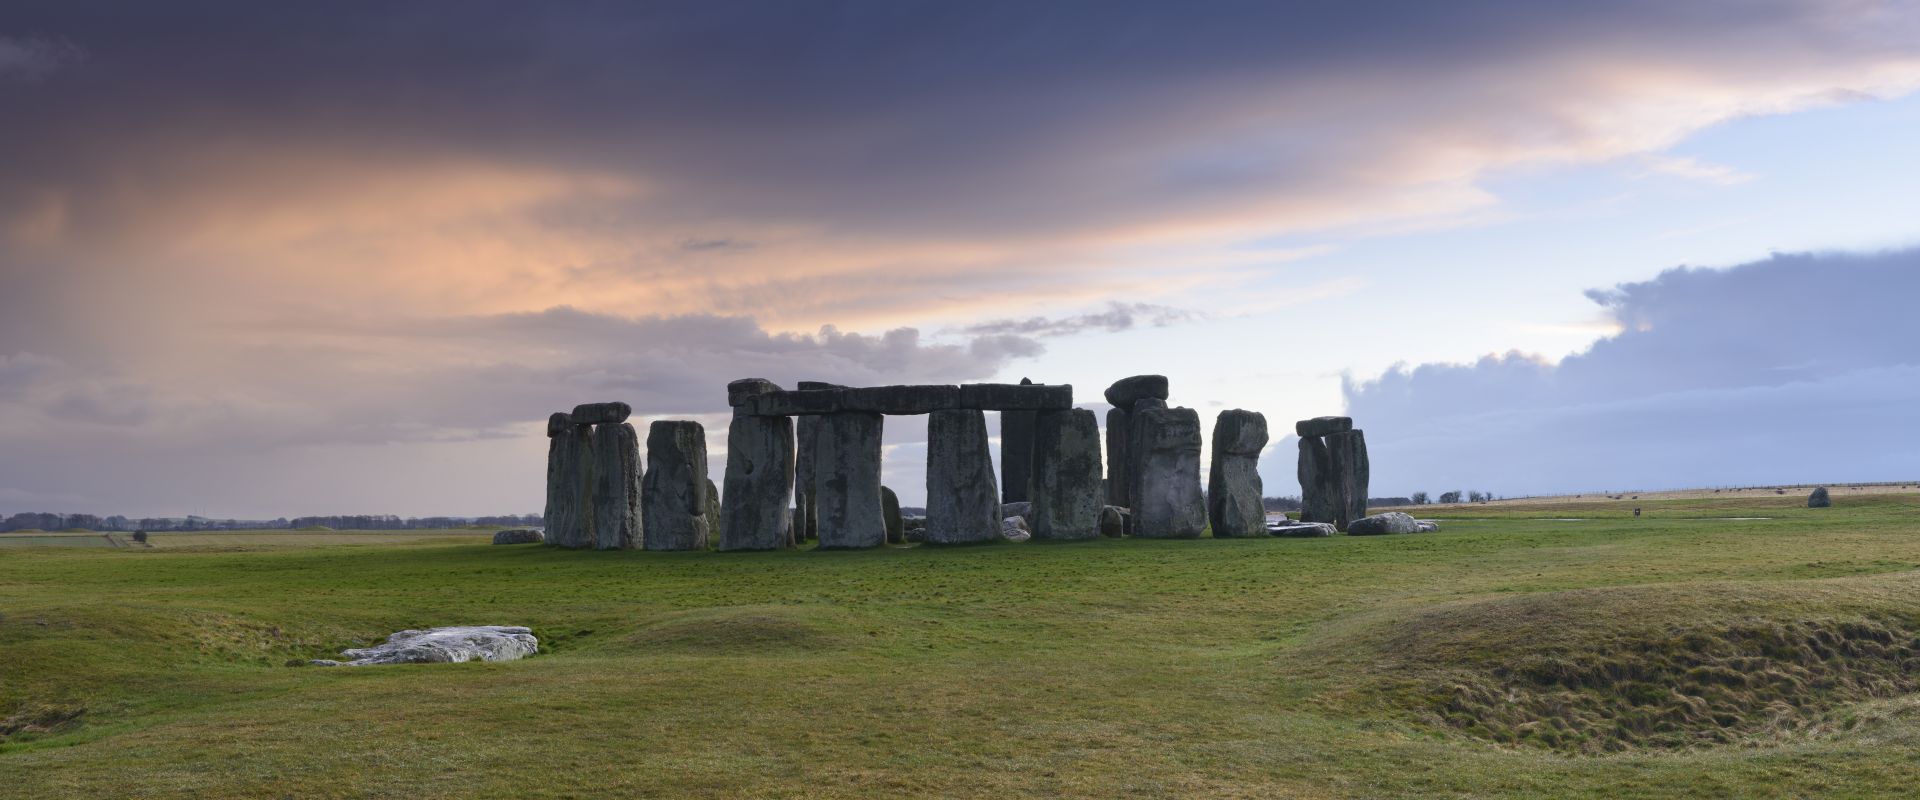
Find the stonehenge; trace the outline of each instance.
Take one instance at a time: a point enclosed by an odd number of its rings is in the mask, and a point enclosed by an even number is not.
[[[649,424],[644,458],[625,402],[586,403],[550,416],[544,542],[563,548],[742,551],[790,549],[814,538],[820,549],[856,549],[914,542],[949,545],[1012,541],[1078,541],[1125,536],[1172,539],[1307,536],[1400,530],[1402,520],[1365,516],[1370,471],[1364,435],[1346,416],[1298,421],[1302,520],[1268,525],[1257,461],[1271,439],[1265,415],[1244,409],[1222,410],[1213,425],[1204,492],[1202,488],[1202,425],[1195,409],[1169,406],[1166,376],[1138,375],[1117,380],[1103,393],[1109,404],[1104,435],[1094,411],[1074,408],[1072,386],[1032,383],[852,387],[807,380],[791,391],[763,378],[729,382],[725,466],[720,487],[708,475],[706,428],[693,420],[655,420]],[[885,416],[920,415],[928,419],[925,518],[904,519],[898,494],[880,484]],[[994,464],[987,411],[1001,413],[1000,464]]]
[[[1267,445],[1268,435],[1265,417],[1257,412],[1234,409],[1220,412],[1213,430],[1207,498],[1208,515],[1214,537],[1220,538],[1264,536],[1266,531],[1262,481],[1257,470],[1257,458]]]
[[[1296,422],[1296,433],[1299,437],[1299,456],[1297,474],[1301,487],[1302,521],[1330,523],[1344,532],[1353,521],[1366,517],[1370,470],[1363,430],[1354,429],[1349,417],[1319,417]]]
[[[703,550],[707,548],[710,532],[706,445],[704,428],[698,422],[661,420],[651,423],[647,440],[647,462],[643,481],[645,499],[642,508],[643,548],[650,550]]]

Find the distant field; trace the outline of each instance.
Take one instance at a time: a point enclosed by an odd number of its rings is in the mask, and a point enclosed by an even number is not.
[[[23,534],[0,533],[0,547],[64,546],[71,547],[197,548],[231,548],[252,549],[362,544],[469,543],[490,540],[492,531],[460,530],[336,531],[313,532],[277,530],[254,530],[248,531],[152,532],[145,546],[135,543],[130,532],[99,533]]]
[[[0,548],[21,547],[112,547],[113,545],[105,535],[97,533],[78,534],[60,533],[37,533],[0,533]]]
[[[1584,497],[1536,507],[1463,506],[1437,534],[1303,539],[1096,542],[751,554],[558,551],[482,544],[482,534],[345,534],[288,548],[233,539],[149,548],[13,548],[0,557],[0,797],[330,798],[583,797],[1307,797],[1722,798],[1914,796],[1920,761],[1920,495],[1878,492],[1812,511],[1795,497],[1643,499],[1641,519]],[[511,663],[326,669],[293,665],[411,627],[460,624],[529,624],[545,644],[540,656]]]

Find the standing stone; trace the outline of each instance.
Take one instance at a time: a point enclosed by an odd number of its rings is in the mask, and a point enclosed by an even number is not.
[[[1144,411],[1151,409],[1165,410],[1167,406],[1164,400],[1150,397],[1135,401],[1128,414],[1129,426],[1127,447],[1129,487],[1127,491],[1129,506],[1136,512],[1128,517],[1130,536],[1141,519],[1137,507],[1140,503],[1145,462],[1150,454],[1143,446],[1144,428]]]
[[[707,457],[704,428],[698,422],[661,420],[651,424],[647,441],[647,465],[644,481],[644,502],[642,516],[645,550],[705,550],[709,539]]]
[[[567,515],[577,512],[574,507],[578,498],[577,487],[571,482],[575,473],[571,416],[564,412],[556,412],[549,417],[547,435],[550,439],[546,481],[546,499],[543,517],[544,533],[547,541],[557,545],[571,523]]]
[[[1105,481],[1106,503],[1113,506],[1130,507],[1129,491],[1131,486],[1130,463],[1128,452],[1128,438],[1131,428],[1128,409],[1116,407],[1107,411],[1105,436],[1106,446],[1106,477]]]
[[[719,550],[770,550],[790,547],[793,543],[788,499],[793,487],[794,467],[794,447],[793,422],[790,417],[761,417],[736,413],[729,427],[727,461],[722,498],[722,520],[719,543]]]
[[[1807,503],[1808,508],[1824,508],[1831,507],[1832,503],[1830,497],[1830,491],[1825,487],[1818,487],[1810,493]]]
[[[821,418],[812,414],[796,418],[797,445],[796,450],[796,466],[794,538],[798,542],[817,537],[817,496],[816,487],[817,439]]]
[[[1266,535],[1262,482],[1257,469],[1257,459],[1269,440],[1265,417],[1257,412],[1234,409],[1219,413],[1213,433],[1207,501],[1213,535],[1217,538],[1257,537]]]
[[[1339,491],[1325,441],[1317,437],[1304,437],[1299,440],[1299,455],[1297,474],[1301,489],[1302,508],[1300,518],[1301,522],[1333,523],[1337,518]]]
[[[983,411],[967,409],[936,410],[928,415],[927,520],[926,544],[964,544],[994,541],[1001,533],[1000,501],[995,481]]]
[[[886,539],[880,488],[882,415],[871,412],[838,412],[823,415],[816,443],[816,487],[819,546],[824,549],[864,548],[882,545]]]
[[[1355,429],[1326,435],[1323,440],[1326,444],[1332,475],[1332,482],[1336,490],[1333,523],[1344,531],[1352,521],[1367,517],[1367,497],[1370,479],[1370,468],[1363,431]]]
[[[883,520],[886,532],[886,539],[889,544],[906,544],[904,522],[897,494],[890,488],[883,485],[881,489]]]
[[[1034,449],[1034,431],[1036,412],[1027,410],[1000,411],[1001,437],[1001,494],[1003,504],[1030,500],[1030,484]],[[1029,379],[1022,378],[1020,385],[1033,385]]]
[[[1109,505],[1102,508],[1099,525],[1101,536],[1108,538],[1121,538],[1125,533],[1127,511],[1120,507]]]
[[[710,478],[706,478],[705,483],[707,490],[707,504],[705,514],[708,526],[708,540],[710,546],[717,543],[721,535],[721,528],[722,508],[719,489]]]
[[[1207,527],[1207,513],[1199,482],[1201,438],[1197,413],[1191,408],[1146,408],[1144,400],[1136,409],[1136,426],[1141,435],[1134,443],[1145,456],[1141,461],[1135,503],[1131,510],[1133,521],[1132,535],[1145,538],[1198,538]]]
[[[629,422],[595,424],[593,431],[594,468],[592,501],[593,515],[592,546],[599,550],[634,549],[640,547],[642,538],[641,521],[642,471],[637,433]]]
[[[1098,423],[1092,411],[1080,409],[1039,412],[1035,420],[1033,447],[1032,499],[1027,517],[1033,538],[1043,540],[1073,540],[1097,538],[1100,534],[1101,513],[1105,504],[1102,494]]]
[[[547,542],[569,550],[593,546],[595,469],[593,427],[569,424],[558,449],[561,462],[560,489],[560,512],[549,519]]]

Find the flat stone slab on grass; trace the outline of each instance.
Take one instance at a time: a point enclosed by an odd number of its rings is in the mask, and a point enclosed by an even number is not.
[[[1419,523],[1411,516],[1401,512],[1387,512],[1355,520],[1347,526],[1348,535],[1372,535],[1405,534],[1419,532]]]
[[[347,661],[314,660],[309,663],[318,666],[353,666],[418,663],[459,663],[471,661],[513,661],[537,652],[538,642],[528,627],[510,626],[453,626],[419,630],[404,630],[390,635],[385,643],[374,647],[342,650]]]
[[[1285,524],[1267,525],[1266,530],[1269,535],[1277,537],[1322,537],[1335,535],[1336,529],[1332,524],[1324,523],[1297,522]]]
[[[495,532],[491,544],[498,545],[529,544],[539,544],[544,542],[544,536],[541,531],[532,529],[508,529]]]

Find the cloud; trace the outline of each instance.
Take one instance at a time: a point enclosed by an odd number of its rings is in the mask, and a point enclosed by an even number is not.
[[[1349,411],[1368,433],[1377,493],[1472,487],[1514,494],[1795,482],[1904,479],[1920,474],[1920,420],[1911,411],[1920,400],[1920,355],[1912,348],[1920,323],[1905,307],[1920,288],[1920,249],[1870,255],[1788,254],[1726,269],[1677,268],[1651,279],[1588,292],[1620,330],[1556,364],[1512,352],[1467,364],[1429,364],[1397,368],[1369,381],[1349,381],[1344,389]]]
[[[66,39],[37,36],[24,38],[0,36],[0,78],[31,82],[38,81],[54,72],[85,60],[87,52]]]
[[[1065,336],[1090,331],[1118,332],[1132,329],[1137,325],[1161,327],[1197,319],[1198,314],[1184,309],[1145,303],[1124,303],[1108,302],[1108,310],[1060,318],[1032,317],[1021,319],[1005,319],[991,320],[962,327],[959,332],[973,335],[1004,334],[1047,337]]]

